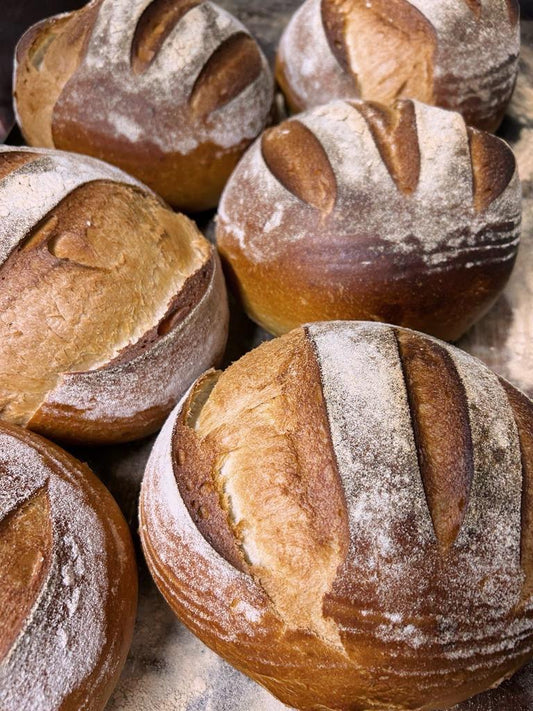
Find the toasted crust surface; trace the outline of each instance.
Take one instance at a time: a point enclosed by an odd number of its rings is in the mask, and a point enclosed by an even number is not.
[[[191,211],[204,210],[215,206],[225,183],[244,150],[266,125],[273,100],[273,83],[268,64],[255,41],[235,18],[212,2],[181,0],[94,0],[81,10],[45,21],[31,28],[19,43],[15,76],[15,98],[19,122],[28,143],[84,153],[112,162],[149,185],[174,206]]]
[[[299,115],[266,132],[248,151],[227,185],[220,203],[217,224],[217,243],[232,283],[251,317],[272,333],[280,334],[300,324],[317,320],[360,319],[383,321],[418,329],[448,340],[456,340],[489,309],[504,286],[512,270],[518,249],[521,214],[521,191],[513,153],[502,140],[467,127],[460,115],[413,101],[399,101],[392,109],[371,102],[335,101]]]
[[[193,378],[220,358],[225,344],[228,311],[217,256],[189,219],[173,212],[145,187],[118,171],[93,160],[58,152],[3,150],[0,155],[5,174],[0,180],[0,203],[4,216],[0,229],[1,275],[2,282],[0,330],[0,404],[3,420],[29,426],[48,435],[74,441],[115,441],[144,436],[158,427]],[[193,365],[187,351],[193,342],[198,344],[198,357]],[[167,359],[173,359],[172,372],[168,372]]]
[[[363,710],[370,708],[429,711],[451,706],[502,681],[533,656],[533,630],[529,551],[530,520],[529,443],[524,428],[533,414],[533,404],[479,362],[455,348],[418,333],[386,325],[337,321],[307,325],[261,346],[221,373],[212,373],[199,380],[169,418],[155,446],[143,483],[140,512],[143,547],[157,584],[177,614],[205,642],[292,707],[304,709]]]
[[[7,711],[28,711],[57,708],[73,711],[83,708],[94,711],[103,710],[118,679],[130,645],[135,617],[137,592],[137,578],[134,554],[128,527],[112,497],[91,471],[51,443],[20,428],[0,423],[0,599],[3,611],[0,626],[0,706]]]
[[[391,104],[399,98],[410,98],[461,112],[468,124],[484,130],[495,131],[502,119],[516,80],[520,42],[517,0],[448,0],[438,3],[428,0],[307,0],[295,14],[281,39],[275,72],[293,110],[301,111],[337,98],[351,97]]]

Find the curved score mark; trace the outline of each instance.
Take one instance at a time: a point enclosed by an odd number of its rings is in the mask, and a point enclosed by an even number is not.
[[[130,62],[132,70],[135,74],[141,74],[150,66],[169,35],[177,23],[191,10],[201,4],[202,0],[153,0],[143,12],[137,24],[131,45]]]
[[[466,396],[463,385],[451,358],[445,349],[440,345],[410,332],[395,330],[400,358],[404,376],[421,476],[438,544],[446,552],[456,541],[466,514],[474,471],[473,448]]]
[[[189,98],[189,104],[194,114],[204,118],[216,110],[221,108],[233,100],[247,88],[260,74],[262,70],[262,61],[259,49],[254,39],[244,32],[236,32],[220,44],[205,63],[196,80]]]
[[[361,113],[368,125],[382,159],[398,189],[405,194],[412,194],[417,187],[420,175],[421,160],[416,121],[416,115],[413,103],[408,100],[399,100],[391,110],[380,104],[369,102],[347,102]]]
[[[333,210],[337,195],[337,184],[334,172],[325,150],[313,132],[298,120],[290,120],[263,133],[261,147],[264,161],[275,178],[290,192],[301,201],[327,214]]]
[[[502,140],[490,134],[468,127],[467,130],[471,156],[473,180],[474,206],[477,213],[487,209],[494,200],[502,194],[509,184],[516,169],[516,162],[513,153]]]
[[[0,522],[0,568],[2,575],[0,586],[0,662],[4,659],[15,641],[33,607],[46,578],[51,565],[53,541],[50,507],[47,486],[45,486]]]

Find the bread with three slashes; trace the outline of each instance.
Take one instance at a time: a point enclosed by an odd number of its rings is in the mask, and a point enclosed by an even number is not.
[[[409,98],[461,112],[468,124],[493,132],[501,122],[516,81],[520,44],[519,8],[516,0],[307,0],[295,13],[281,39],[277,60],[277,77],[293,110],[299,111],[340,98],[357,98],[391,104],[399,98]]]
[[[377,320],[414,328],[447,340],[456,340],[493,305],[511,273],[517,253],[521,216],[521,191],[513,152],[500,138],[467,127],[461,115],[406,99],[389,108],[369,102],[336,101],[301,114],[265,132],[242,159],[223,192],[217,219],[217,243],[231,279],[250,317],[276,335],[306,322],[337,319]]]
[[[143,481],[140,506],[141,538],[153,577],[175,612],[203,641],[290,706],[305,710],[365,711],[370,708],[402,711],[444,709],[501,682],[533,655],[533,403],[471,356],[425,335],[388,325],[359,322],[331,322],[306,325],[258,347],[221,373],[212,371],[201,377],[171,415],[157,439]]]
[[[0,418],[52,437],[71,442],[99,443],[125,441],[141,437],[158,429],[176,402],[197,376],[220,359],[225,346],[228,314],[225,288],[217,254],[189,219],[173,211],[150,190],[120,170],[92,158],[57,151],[2,146],[0,156]]]
[[[0,422],[0,707],[4,711],[80,711],[102,711],[118,679],[131,643],[136,610],[137,576],[133,548],[127,524],[110,494],[90,470],[58,447],[38,436],[20,428]]]
[[[80,10],[50,18],[30,28],[19,42],[16,53],[14,90],[16,112],[23,133],[28,144],[86,153],[114,164],[143,181],[178,209],[199,210],[215,207],[225,182],[247,146],[261,132],[269,118],[273,96],[273,81],[267,60],[245,27],[217,4],[201,0],[93,0]]]

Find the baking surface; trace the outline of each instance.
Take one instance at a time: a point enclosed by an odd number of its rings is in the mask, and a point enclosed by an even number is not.
[[[206,647],[178,622],[153,584],[143,562],[137,536],[137,497],[143,470],[153,439],[139,443],[96,450],[78,450],[73,453],[91,464],[118,500],[135,534],[140,573],[140,596],[137,623],[132,647],[118,686],[107,707],[111,711],[280,711],[286,707],[257,685],[234,669]],[[522,242],[515,271],[505,292],[491,311],[458,344],[484,361],[491,367],[533,397],[533,315],[531,310],[533,293],[533,21],[523,21],[523,46],[520,77],[509,114],[500,132],[513,146],[517,155],[523,186],[524,205]],[[258,39],[271,61],[282,29],[301,0],[220,0],[220,4],[238,16]],[[455,711],[533,711],[533,664],[496,691],[484,694],[458,707]],[[265,338],[264,334],[232,305],[233,309],[230,340],[226,360],[230,362]]]

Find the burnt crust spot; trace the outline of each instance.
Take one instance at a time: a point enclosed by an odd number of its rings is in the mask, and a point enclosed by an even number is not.
[[[300,200],[324,213],[330,213],[335,205],[337,193],[337,185],[334,171],[324,148],[313,132],[298,120],[291,120],[264,132],[261,144],[263,158],[268,168],[276,179],[290,192]]]
[[[229,103],[245,90],[260,75],[262,68],[261,54],[255,40],[245,32],[237,32],[222,42],[212,54],[204,65],[196,80],[189,99],[189,104],[195,115],[205,118],[213,112]]]
[[[521,566],[524,573],[524,581],[522,599],[527,601],[533,593],[533,407],[531,401],[523,394],[502,378],[498,378],[505,391],[515,418],[520,445],[522,468],[522,478],[521,531]]]
[[[132,70],[135,74],[140,74],[147,70],[162,47],[165,41],[178,22],[191,10],[201,4],[202,0],[154,0],[145,9],[138,21],[133,38],[131,47],[130,62]]]
[[[488,208],[493,201],[502,194],[509,184],[516,169],[516,161],[513,153],[502,140],[490,134],[467,127],[472,164],[474,203],[475,211],[480,212]]]
[[[420,472],[436,537],[440,547],[446,552],[456,541],[466,514],[474,471],[473,448],[466,393],[451,357],[441,345],[408,331],[394,329],[406,387]]]
[[[14,643],[34,605],[37,597],[44,583],[51,564],[53,540],[48,493],[46,485],[0,522],[0,569],[2,573],[2,580],[0,586],[0,607],[2,611],[0,618],[0,662],[4,659]]]
[[[396,185],[400,191],[406,194],[413,193],[419,182],[421,161],[414,106],[411,101],[398,101],[392,109],[373,102],[347,102],[361,113],[366,120],[382,159]]]

